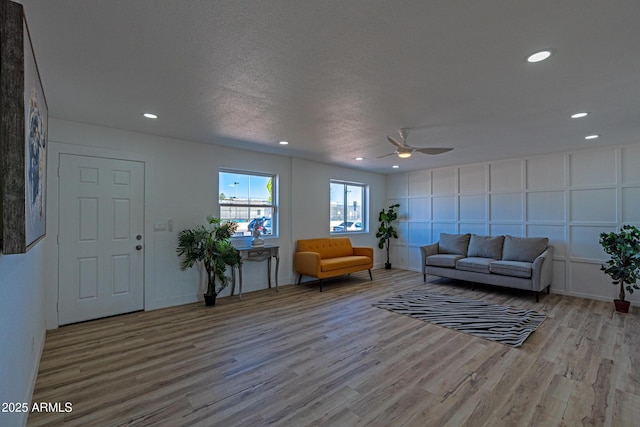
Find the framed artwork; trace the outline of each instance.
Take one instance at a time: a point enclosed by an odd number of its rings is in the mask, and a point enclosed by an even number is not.
[[[46,182],[48,109],[22,5],[6,0],[0,0],[0,54],[1,58],[0,75],[0,226],[1,251],[5,254],[25,253],[46,235]]]

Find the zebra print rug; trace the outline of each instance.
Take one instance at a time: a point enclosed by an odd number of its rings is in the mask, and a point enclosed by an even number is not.
[[[508,306],[477,301],[458,296],[444,295],[422,289],[417,289],[404,294],[389,298],[373,305],[397,313],[407,315],[421,320],[490,340],[506,345],[517,347],[521,346],[529,335],[536,330],[547,316],[531,310],[523,310]]]

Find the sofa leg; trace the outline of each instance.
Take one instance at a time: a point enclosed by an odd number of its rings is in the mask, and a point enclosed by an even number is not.
[[[299,277],[297,284],[298,285],[300,285],[302,277],[302,274],[300,274]]]
[[[539,301],[539,298],[540,292],[538,292],[540,291],[536,292],[536,303],[540,302]]]
[[[322,279],[319,279],[320,288],[320,292],[323,292],[323,290],[322,283],[323,285]]]
[[[548,285],[546,291],[547,289],[547,294],[550,294],[550,285]]]
[[[369,269],[368,271],[370,278],[371,282],[373,280],[371,270]]]
[[[423,276],[423,282],[427,283],[426,282],[426,273],[424,273]]]

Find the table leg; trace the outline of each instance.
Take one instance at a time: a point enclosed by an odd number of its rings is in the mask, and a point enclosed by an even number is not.
[[[238,296],[240,300],[242,296],[242,265],[240,265],[238,266],[239,278],[239,292]]]
[[[276,260],[275,277],[276,290],[277,292],[279,291],[278,286],[278,276],[279,264],[279,260],[280,260],[278,255],[275,256]]]
[[[268,287],[271,288],[271,257],[270,255],[267,259],[268,271]]]
[[[232,266],[231,269],[231,277],[232,283],[230,296],[232,296],[234,295],[236,280],[235,270],[235,266]]]

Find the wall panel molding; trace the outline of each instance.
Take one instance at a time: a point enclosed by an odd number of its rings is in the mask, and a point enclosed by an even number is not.
[[[408,225],[401,228],[412,235],[391,244],[403,253],[397,258],[405,268],[421,272],[419,248],[422,244],[438,242],[440,232],[452,233],[465,232],[485,235],[508,234],[519,236],[546,236],[555,247],[552,292],[596,299],[611,299],[615,297],[615,287],[601,286],[608,279],[597,269],[607,259],[598,242],[600,233],[612,231],[628,223],[640,226],[640,150],[640,144],[621,146],[601,147],[515,159],[464,165],[406,173],[407,178],[389,175],[387,199],[407,208],[407,216],[401,220]],[[393,190],[403,181],[409,183],[407,187],[394,194]],[[640,295],[636,294],[629,297],[636,305],[640,305]]]

